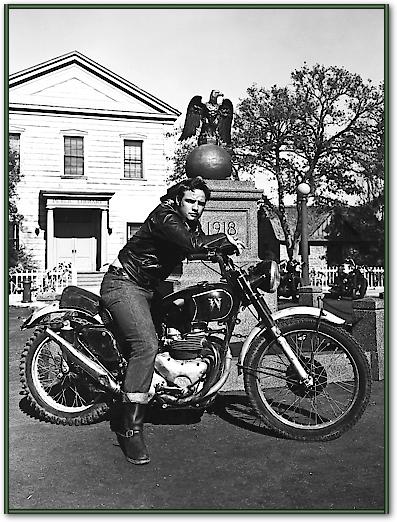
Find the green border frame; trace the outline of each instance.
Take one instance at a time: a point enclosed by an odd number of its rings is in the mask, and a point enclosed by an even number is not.
[[[8,292],[4,292],[4,317],[5,321],[4,336],[4,482],[4,513],[9,514],[158,514],[294,514],[302,513],[313,514],[389,514],[390,460],[389,446],[390,438],[390,428],[389,415],[390,411],[389,382],[390,375],[389,330],[390,319],[389,294],[389,277],[390,247],[389,242],[390,224],[389,217],[390,185],[389,181],[390,121],[390,76],[389,72],[390,64],[389,50],[390,46],[389,4],[376,3],[360,4],[351,3],[341,4],[329,3],[325,4],[279,4],[275,3],[219,4],[206,3],[188,4],[138,4],[39,4],[4,4],[4,165],[4,173],[8,172],[8,139],[9,101],[7,80],[9,76],[9,12],[13,9],[245,9],[382,9],[384,13],[384,78],[385,100],[385,249],[385,332],[384,336],[385,346],[385,359],[384,388],[385,395],[384,412],[385,445],[384,460],[385,487],[384,498],[384,510],[368,509],[306,510],[244,509],[240,510],[224,509],[83,509],[10,509],[8,504],[9,458],[9,428],[8,424],[9,408],[9,362],[8,358],[9,342],[9,299]],[[8,272],[8,199],[4,198],[4,215],[5,289],[7,288]],[[8,191],[8,176],[4,175],[4,196]]]

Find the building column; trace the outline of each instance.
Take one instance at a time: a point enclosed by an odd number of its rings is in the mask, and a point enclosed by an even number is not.
[[[101,258],[100,262],[101,266],[102,266],[107,263],[108,263],[108,255],[107,248],[108,238],[107,215],[107,209],[101,209]]]
[[[47,225],[46,229],[47,235],[47,269],[50,269],[55,266],[55,258],[54,227],[54,208],[47,208]]]

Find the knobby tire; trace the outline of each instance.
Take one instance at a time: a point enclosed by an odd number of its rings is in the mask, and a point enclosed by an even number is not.
[[[244,380],[245,388],[254,409],[267,428],[279,435],[295,440],[308,441],[324,441],[336,439],[355,425],[364,412],[369,400],[371,387],[370,367],[363,351],[354,338],[344,329],[322,321],[318,324],[317,319],[308,317],[288,319],[279,321],[279,326],[282,332],[306,366],[316,374],[316,383],[310,392],[301,384],[295,370],[277,344],[264,333],[255,340],[248,351],[244,361]]]
[[[22,389],[31,408],[33,417],[48,423],[74,426],[94,424],[104,419],[109,411],[109,401],[104,400],[104,394],[100,394],[96,397],[87,397],[87,405],[85,407],[81,399],[82,404],[78,407],[69,406],[63,407],[61,403],[58,408],[56,401],[51,394],[51,387],[48,393],[40,383],[39,366],[38,357],[40,357],[40,350],[44,352],[43,347],[47,341],[51,341],[49,337],[45,332],[43,328],[37,328],[34,332],[32,336],[27,342],[22,352],[20,362],[20,380],[22,385]],[[50,361],[46,370],[44,356],[43,357],[42,371],[50,373]],[[72,384],[76,387],[76,396],[78,393],[78,382],[79,374],[77,374],[76,382]],[[59,391],[58,395],[62,396],[62,386],[57,383],[59,387]],[[55,370],[55,364],[52,360],[53,370]],[[47,354],[48,361],[51,354]]]

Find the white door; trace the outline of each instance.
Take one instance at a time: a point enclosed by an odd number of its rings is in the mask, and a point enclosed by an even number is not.
[[[95,271],[95,237],[83,238],[56,238],[55,240],[56,260],[56,264],[63,262],[66,263],[72,262],[76,267],[77,271],[82,272],[88,272]]]
[[[100,216],[99,212],[95,210],[83,209],[55,209],[54,218],[54,232],[55,260],[56,264],[72,262],[78,272],[95,272],[97,265],[97,253],[100,224],[99,220]]]

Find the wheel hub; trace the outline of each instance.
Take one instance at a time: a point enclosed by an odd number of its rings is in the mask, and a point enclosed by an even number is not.
[[[302,382],[300,377],[292,363],[289,366],[286,371],[287,383],[288,388],[296,395],[303,397],[313,397],[319,395],[324,390],[327,385],[327,374],[323,365],[315,360],[311,361],[308,357],[302,357],[301,362],[305,368],[305,369],[313,379],[313,383],[309,388]]]

